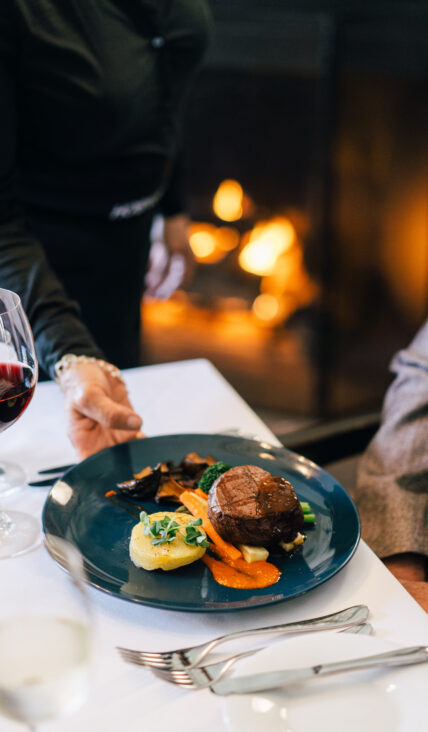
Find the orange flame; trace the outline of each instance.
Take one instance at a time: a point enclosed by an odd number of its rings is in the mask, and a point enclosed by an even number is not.
[[[214,196],[213,203],[213,210],[217,217],[227,222],[235,221],[241,218],[243,213],[243,200],[244,196],[242,187],[237,181],[229,179],[222,182],[219,186]]]
[[[291,222],[286,217],[277,217],[269,221],[258,223],[249,234],[248,241],[243,247],[239,256],[239,264],[244,270],[257,275],[268,275],[272,273],[280,256],[291,249],[295,241],[295,231]]]
[[[240,240],[239,233],[234,229],[230,227],[217,227],[211,224],[199,223],[195,223],[191,225],[189,237],[189,242],[196,260],[202,263],[211,264],[221,260],[232,250],[238,246]]]

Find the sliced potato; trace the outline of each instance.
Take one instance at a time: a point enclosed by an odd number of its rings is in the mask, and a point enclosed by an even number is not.
[[[178,531],[173,542],[154,546],[151,542],[152,537],[145,535],[143,525],[140,521],[132,530],[129,548],[130,558],[134,564],[147,570],[161,569],[168,571],[191,563],[201,558],[206,551],[204,547],[186,545],[182,533]],[[151,523],[161,519],[165,516],[171,517],[179,524],[184,526],[195,517],[191,515],[173,512],[157,512],[149,516]],[[205,537],[205,533],[202,527],[198,527],[201,532]]]
[[[267,549],[263,547],[240,544],[238,547],[242,553],[244,560],[248,563],[252,563],[258,561],[266,561],[269,555],[269,553]]]
[[[299,532],[298,533],[295,538],[292,542],[284,542],[286,541],[279,542],[279,544],[284,551],[289,552],[293,550],[296,547],[304,543],[305,538],[306,537]]]

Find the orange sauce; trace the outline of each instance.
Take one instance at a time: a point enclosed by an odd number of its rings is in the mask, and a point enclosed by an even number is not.
[[[279,570],[273,564],[263,561],[248,563],[242,559],[232,560],[226,557],[222,561],[215,559],[208,555],[204,555],[201,560],[208,566],[212,573],[216,582],[225,586],[238,589],[253,589],[266,587],[276,583],[279,579],[281,574]]]
[[[234,546],[227,544],[229,551],[225,551],[221,542],[210,543],[210,549],[220,555],[221,561],[205,554],[201,559],[211,571],[216,582],[225,586],[238,589],[253,589],[266,587],[274,584],[279,580],[281,573],[275,565],[265,561],[260,561],[249,563],[245,561],[242,557],[232,559],[230,555],[230,549],[238,550]],[[212,537],[211,532],[207,530],[208,526],[204,522],[204,528],[208,534]]]

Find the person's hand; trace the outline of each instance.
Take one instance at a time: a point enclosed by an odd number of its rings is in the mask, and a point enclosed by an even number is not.
[[[147,294],[160,298],[167,299],[178,287],[187,285],[192,277],[195,267],[195,260],[189,242],[189,229],[190,221],[188,215],[180,214],[169,218],[160,218],[156,221],[153,232],[153,242],[151,250],[148,271],[145,282]]]
[[[104,448],[132,439],[145,436],[140,432],[142,420],[134,411],[130,403],[125,385],[105,371],[95,363],[86,364],[81,363],[70,366],[62,372],[59,378],[59,385],[64,395],[67,434],[82,460]]]

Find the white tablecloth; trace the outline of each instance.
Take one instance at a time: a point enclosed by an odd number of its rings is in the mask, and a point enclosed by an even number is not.
[[[235,629],[265,625],[320,615],[354,604],[365,603],[370,607],[375,634],[403,644],[428,644],[428,620],[426,615],[362,541],[352,560],[337,576],[302,597],[265,608],[226,614],[189,614],[149,608],[120,600],[90,588],[96,623],[94,682],[89,702],[72,718],[43,726],[44,730],[91,732],[136,732],[140,730],[175,730],[218,732],[225,729],[219,699],[207,691],[197,692],[186,691],[158,680],[150,672],[121,662],[115,650],[116,645],[157,650],[186,646]],[[218,432],[236,428],[274,443],[275,437],[210,363],[202,359],[184,362],[128,370],[125,374],[132,402],[144,419],[143,429],[149,436],[184,432]],[[27,469],[29,478],[34,478],[38,469],[75,461],[74,452],[65,435],[61,395],[53,383],[42,383],[37,388],[34,398],[27,411],[16,425],[1,436],[1,456],[18,462]],[[43,546],[28,555],[0,562],[1,601],[8,597],[8,588],[24,583],[37,594],[40,578],[49,578],[58,585],[59,592],[65,579],[62,571],[47,554]],[[3,508],[19,508],[39,516],[48,489],[26,488],[2,501]],[[0,731],[18,730],[19,726],[0,717]]]

